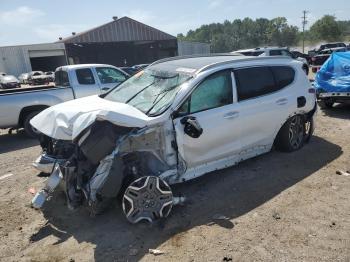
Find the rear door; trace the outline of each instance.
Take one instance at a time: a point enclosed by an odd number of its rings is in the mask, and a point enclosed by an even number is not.
[[[97,67],[95,68],[98,79],[100,86],[101,92],[103,93],[109,91],[110,89],[115,87],[126,80],[128,76],[123,72],[122,71],[115,68],[109,67]]]
[[[99,85],[99,84],[95,78],[93,72],[90,68],[81,68],[83,69],[79,69],[73,70],[71,72],[70,79],[73,80],[71,84],[74,90],[76,98],[93,95],[100,94],[101,92]]]
[[[241,131],[241,135],[242,151],[261,149],[267,147],[273,143],[276,134],[281,126],[286,120],[296,106],[296,100],[291,89],[291,84],[294,80],[295,72],[293,68],[288,66],[256,66],[254,67],[239,68],[234,70],[234,74],[237,92],[237,96],[239,108],[239,123]]]
[[[232,84],[232,70],[225,70],[212,74],[205,79],[194,89],[190,95],[178,110],[177,115],[181,115],[174,119],[178,149],[181,156],[187,164],[187,167],[190,168],[226,157],[231,156],[240,150],[239,131],[238,127],[239,125],[236,120],[238,116],[234,106],[235,99]],[[196,120],[203,132],[199,137],[195,138],[186,133],[183,121],[186,117],[190,117]]]

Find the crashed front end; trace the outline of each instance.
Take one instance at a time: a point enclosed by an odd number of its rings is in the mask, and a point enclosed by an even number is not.
[[[158,176],[165,172],[176,168],[176,157],[166,152],[166,146],[162,141],[166,141],[164,129],[159,127],[134,128],[117,126],[107,121],[96,121],[79,135],[74,141],[65,141],[55,140],[44,135],[41,139],[41,145],[43,149],[43,155],[33,164],[42,172],[50,171],[51,174],[45,186],[32,200],[33,207],[40,209],[48,197],[61,183],[65,191],[68,207],[74,209],[86,202],[92,214],[97,214],[104,210],[125,188],[131,182],[145,175],[150,176]]]

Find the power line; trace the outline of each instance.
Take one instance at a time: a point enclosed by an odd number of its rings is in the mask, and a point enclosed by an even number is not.
[[[307,15],[308,11],[307,10],[303,10],[302,23],[302,38],[303,46],[302,51],[304,54],[305,48],[305,26],[306,26],[308,22],[307,19]]]

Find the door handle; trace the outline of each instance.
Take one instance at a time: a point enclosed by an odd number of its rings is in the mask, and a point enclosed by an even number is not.
[[[280,99],[279,98],[276,102],[276,104],[280,105],[284,105],[288,103],[288,99],[284,98]]]
[[[226,119],[232,119],[238,117],[239,113],[240,112],[234,111],[230,112],[229,112],[223,115],[225,116],[222,116]]]
[[[105,87],[104,87],[103,86],[102,91],[107,91],[111,88]]]

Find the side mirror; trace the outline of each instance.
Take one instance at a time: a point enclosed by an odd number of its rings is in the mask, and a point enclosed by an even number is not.
[[[184,133],[193,138],[198,138],[203,132],[203,130],[199,124],[195,117],[191,116],[186,116],[188,117],[183,117],[180,121],[184,126]]]

